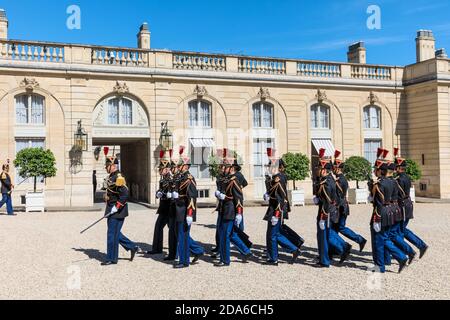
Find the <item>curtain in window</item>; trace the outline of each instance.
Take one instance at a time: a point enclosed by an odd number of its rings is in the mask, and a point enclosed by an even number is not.
[[[371,107],[370,110],[370,127],[374,129],[376,129],[380,128],[380,112],[379,108],[375,107]]]
[[[365,109],[364,107],[364,113],[363,111],[364,117],[364,127],[365,129],[369,129],[370,127],[370,109],[366,107]]]
[[[36,124],[43,124],[44,122],[44,98],[40,96],[32,95],[31,98],[31,123]]]
[[[23,95],[16,97],[16,122],[20,124],[24,124],[28,123],[28,96],[26,95]]]
[[[132,101],[131,101],[127,99],[122,99],[121,102],[121,108],[122,124],[127,125],[131,125],[132,123]]]
[[[197,125],[198,113],[197,102],[195,101],[189,103],[189,126],[192,127],[196,127]]]
[[[271,105],[267,104],[263,104],[263,127],[267,128],[271,128],[272,127],[273,119],[273,109]]]
[[[364,157],[371,163],[375,163],[378,148],[381,148],[382,144],[382,141],[378,139],[366,139],[364,145]]]
[[[253,127],[256,128],[260,128],[261,126],[261,109],[259,104],[253,106]]]
[[[313,128],[317,128],[319,127],[318,118],[318,106],[313,106],[311,109],[311,127]]]
[[[201,107],[201,118],[200,123],[202,127],[206,127],[207,128],[211,127],[211,111],[210,104],[206,102],[203,101],[200,103]]]
[[[329,127],[329,110],[328,108],[324,106],[320,106],[320,127],[324,129],[328,129]]]
[[[115,98],[108,101],[108,124],[119,124],[119,99]]]

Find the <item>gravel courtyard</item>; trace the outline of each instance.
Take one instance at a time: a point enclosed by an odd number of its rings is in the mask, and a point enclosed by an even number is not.
[[[261,265],[262,253],[265,242],[266,223],[261,220],[264,212],[264,207],[246,208],[245,219],[246,229],[255,245],[254,251],[261,261],[251,261],[247,264],[240,263],[236,253],[232,258],[232,265],[228,268],[214,268],[209,255],[203,257],[198,264],[186,269],[176,270],[160,256],[137,255],[134,262],[128,262],[129,254],[121,248],[119,265],[101,268],[100,263],[105,258],[106,242],[106,222],[101,223],[83,235],[78,234],[82,229],[101,216],[101,212],[84,212],[32,214],[20,213],[16,217],[0,216],[0,299],[214,299],[450,299],[450,204],[416,204],[416,217],[411,226],[431,247],[422,260],[417,260],[401,274],[397,274],[397,265],[393,264],[383,276],[366,271],[372,264],[370,240],[363,253],[353,250],[350,260],[340,267],[336,264],[329,269],[318,269],[313,266],[316,255],[315,221],[316,207],[296,207],[288,224],[306,239],[305,247],[297,263],[291,266],[286,262],[290,256],[281,256],[285,261],[277,267]],[[147,251],[150,247],[156,215],[154,210],[132,204],[130,217],[125,222],[123,232]],[[214,226],[216,215],[211,213],[212,209],[200,209],[197,222],[192,229],[192,237],[210,250],[214,239]],[[351,206],[351,215],[348,220],[350,227],[370,239],[368,223],[370,215],[370,205]],[[165,245],[167,248],[167,232],[165,232]]]

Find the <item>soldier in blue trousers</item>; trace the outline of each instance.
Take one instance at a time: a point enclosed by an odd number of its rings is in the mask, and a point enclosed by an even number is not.
[[[132,262],[138,250],[138,246],[121,233],[121,230],[125,219],[128,215],[128,204],[127,204],[129,193],[125,179],[117,168],[119,162],[115,156],[106,158],[105,168],[109,175],[106,181],[106,203],[105,216],[107,216],[107,254],[106,261],[100,265],[107,266],[117,264],[119,251],[119,244],[126,250],[131,252],[130,262],[131,260]]]
[[[0,176],[1,190],[2,198],[0,202],[0,209],[3,205],[7,204],[6,205],[7,214],[11,216],[14,215],[13,207],[12,205],[11,194],[14,188],[14,186],[12,183],[11,177],[9,174],[9,161],[8,159],[8,163],[3,165],[2,168],[2,173],[1,171]]]
[[[291,264],[294,264],[300,253],[299,249],[281,233],[281,227],[285,218],[288,218],[286,209],[285,211],[287,195],[284,190],[279,172],[279,160],[273,158],[273,150],[268,147],[268,156],[270,160],[268,167],[268,170],[271,175],[268,180],[267,192],[264,196],[265,200],[270,202],[266,213],[264,219],[267,223],[267,231],[266,236],[268,261],[265,263],[268,265],[278,266],[278,244],[292,255]]]
[[[336,150],[335,153],[334,172],[336,179],[336,186],[337,198],[339,214],[339,219],[338,223],[333,224],[333,229],[347,238],[359,244],[359,251],[362,252],[367,242],[367,240],[346,226],[347,219],[350,214],[349,205],[347,199],[347,194],[349,186],[346,178],[343,171],[345,163],[337,158],[341,155],[340,151]]]
[[[396,157],[395,161],[397,166],[397,175],[396,180],[399,192],[399,205],[402,211],[403,219],[400,224],[399,231],[397,234],[396,239],[405,239],[419,249],[419,258],[422,258],[426,252],[428,248],[427,244],[409,229],[407,227],[411,219],[413,219],[413,203],[410,198],[411,180],[406,173],[407,164],[405,158],[397,157],[398,153],[398,149],[394,152],[396,153]]]
[[[374,263],[378,272],[385,273],[385,256],[392,256],[399,262],[399,273],[404,269],[408,261],[408,257],[390,240],[389,235],[390,228],[393,224],[394,220],[388,207],[391,205],[391,197],[394,191],[393,181],[387,178],[388,164],[385,159],[388,151],[380,149],[378,152],[378,159],[376,160],[374,172],[378,180],[369,182],[369,186],[371,189],[371,195],[373,199],[373,213],[370,223],[370,227],[372,242],[372,252]],[[384,158],[379,158],[382,153]]]
[[[181,171],[180,176],[176,190],[172,193],[172,197],[176,200],[176,215],[177,237],[177,249],[178,263],[174,264],[174,268],[186,268],[191,264],[190,258],[191,252],[194,257],[192,264],[195,264],[204,253],[204,248],[191,238],[190,233],[192,223],[196,221],[196,202],[198,193],[195,180],[189,171],[190,165],[190,159],[184,158],[181,163]],[[180,151],[180,156],[183,154]]]
[[[337,206],[336,183],[334,178],[331,173],[333,165],[330,158],[325,157],[326,149],[321,149],[319,152],[319,171],[320,179],[315,189],[317,199],[314,200],[319,206],[317,221],[317,235],[319,258],[317,265],[317,267],[329,267],[331,262],[330,259],[329,250],[336,254],[340,255],[340,261],[341,265],[347,259],[350,254],[352,246],[344,241],[339,236],[335,230],[331,226],[339,221],[339,214]]]

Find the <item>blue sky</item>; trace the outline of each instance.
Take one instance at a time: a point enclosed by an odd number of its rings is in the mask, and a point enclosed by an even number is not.
[[[231,0],[227,1],[205,0],[164,1],[160,0],[136,0],[132,1],[118,0],[56,0],[0,0],[0,7],[5,9],[10,20],[9,37],[13,39],[34,40],[135,47],[138,28],[143,21],[148,22],[152,33],[152,48],[241,54],[336,61],[346,61],[347,45],[359,40],[365,41],[368,52],[368,63],[403,65],[415,62],[415,37],[417,29],[433,29],[437,42],[437,48],[446,47],[450,51],[450,1],[404,0],[307,0]],[[68,5],[78,5],[81,9],[81,30],[69,30],[66,26]],[[369,16],[366,12],[369,5],[378,5],[381,10],[381,30],[368,30],[366,23]]]

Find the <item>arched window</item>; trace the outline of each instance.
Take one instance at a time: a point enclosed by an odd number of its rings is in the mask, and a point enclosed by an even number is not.
[[[33,94],[24,94],[16,96],[15,100],[16,118],[16,124],[44,124],[45,119],[45,98],[39,95]]]
[[[367,129],[381,129],[381,109],[376,106],[372,105],[370,106],[366,106],[363,111],[364,117],[364,128]]]
[[[274,111],[273,105],[263,102],[259,102],[254,104],[252,108],[253,112],[253,127],[256,128],[273,128],[274,121],[273,120],[273,109]]]
[[[316,104],[311,107],[311,127],[314,129],[330,129],[330,110],[328,106],[320,104]]]
[[[194,128],[212,128],[211,119],[211,106],[208,102],[201,100],[195,100],[190,102],[188,106],[189,118],[189,127]]]
[[[116,97],[108,100],[108,125],[133,125],[133,115],[132,100],[122,97]]]

